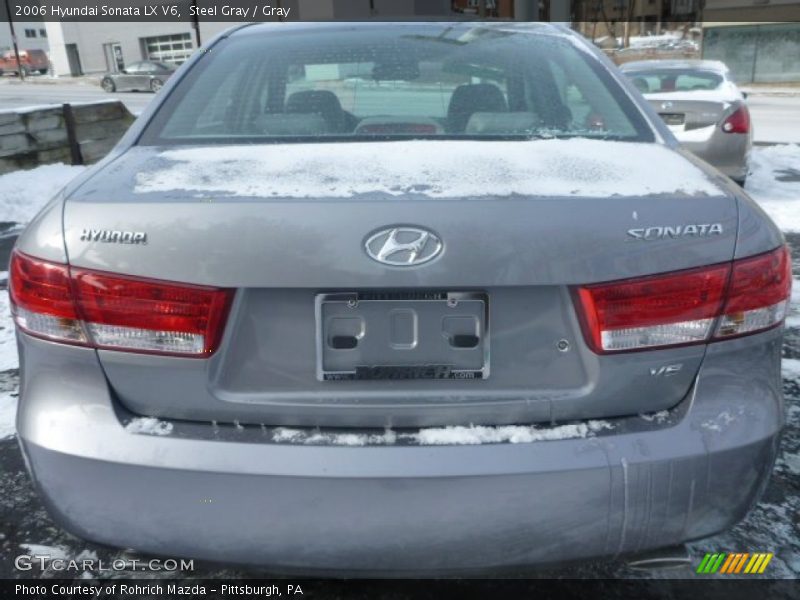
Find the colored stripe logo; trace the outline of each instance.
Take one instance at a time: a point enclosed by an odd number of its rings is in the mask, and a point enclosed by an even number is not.
[[[697,574],[713,574],[717,573],[724,574],[762,574],[773,557],[773,553],[706,553],[696,571]]]

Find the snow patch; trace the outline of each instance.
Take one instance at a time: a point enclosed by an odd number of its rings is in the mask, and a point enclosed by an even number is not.
[[[800,475],[800,454],[793,454],[786,452],[778,459],[778,465],[785,465],[786,469],[790,472],[796,475]]]
[[[10,311],[10,303],[7,291],[0,291],[0,372],[18,368],[18,358],[15,332],[15,328]]]
[[[28,543],[23,543],[18,545],[25,550],[28,555],[39,557],[46,557],[52,560],[60,559],[65,560],[69,558],[70,554],[68,549],[63,546],[53,546]]]
[[[17,392],[4,391],[0,393],[0,440],[6,439],[12,437],[16,434],[16,429],[15,425],[17,409]]]
[[[800,231],[800,145],[795,144],[753,148],[750,157],[750,170],[745,189],[771,217],[782,231]]]
[[[168,422],[162,421],[153,417],[140,417],[132,419],[124,428],[130,433],[155,435],[160,436],[169,435],[173,429],[173,424]]]
[[[642,419],[648,422],[656,422],[657,424],[661,424],[666,421],[669,417],[669,410],[663,410],[655,413],[648,413],[639,415]]]
[[[82,166],[70,166],[62,164],[42,165],[30,170],[16,171],[0,176],[0,222],[28,223],[48,201],[52,198],[71,180],[86,168]]]
[[[370,445],[391,445],[401,440],[420,445],[473,445],[495,443],[527,443],[539,441],[558,440],[589,437],[600,431],[614,428],[609,422],[596,420],[585,423],[570,424],[547,428],[540,428],[533,426],[453,426],[420,429],[417,433],[398,434],[390,429],[381,434],[345,433],[325,433],[317,431],[310,434],[300,429],[278,428],[273,431],[272,438],[275,442],[321,445],[363,446]]]
[[[783,379],[787,379],[796,380],[800,379],[800,359],[787,358],[783,357],[782,361],[781,370]]]
[[[791,296],[786,318],[785,322],[787,328],[800,328],[800,280],[793,279],[792,284]]]
[[[369,445],[390,445],[395,443],[398,438],[397,434],[389,428],[383,434],[343,433],[325,433],[317,431],[310,434],[302,430],[281,427],[274,430],[272,436],[273,442],[300,443],[312,445],[364,446]]]
[[[262,144],[256,153],[251,146],[200,147],[166,150],[158,155],[161,166],[142,171],[136,176],[136,193],[166,192],[181,190],[215,195],[301,198],[348,197],[368,193],[402,194],[417,193],[437,198],[522,195],[537,196],[640,196],[656,194],[720,195],[720,191],[702,171],[670,149],[661,145],[581,139],[526,141],[411,141],[325,144]]]
[[[737,416],[741,416],[744,410],[740,409],[736,415],[735,415],[728,411],[724,411],[712,419],[706,420],[700,425],[704,429],[715,432],[721,432],[731,424],[737,421]]]

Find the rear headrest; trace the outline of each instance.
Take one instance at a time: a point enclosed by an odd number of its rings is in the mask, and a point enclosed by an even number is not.
[[[318,114],[325,120],[332,131],[342,131],[344,127],[344,113],[339,100],[333,92],[326,90],[308,90],[293,93],[289,96],[286,103],[286,113]]]
[[[522,134],[529,133],[537,129],[539,125],[539,120],[535,114],[530,112],[476,112],[470,118],[465,129],[466,134]]]
[[[641,77],[634,77],[632,80],[633,85],[642,93],[647,93],[650,91],[649,84],[645,78]]]
[[[483,83],[479,84],[468,84],[462,85],[455,89],[450,100],[448,111],[448,132],[463,132],[471,116],[477,112],[506,112],[508,108],[505,98],[501,90],[493,84]]]
[[[266,135],[284,135],[288,136],[299,135],[322,135],[330,133],[330,129],[322,116],[315,114],[279,114],[273,113],[261,116],[261,121],[262,133]]]

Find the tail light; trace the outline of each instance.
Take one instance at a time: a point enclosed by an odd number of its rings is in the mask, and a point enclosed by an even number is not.
[[[700,343],[763,331],[783,322],[791,289],[791,261],[787,247],[781,247],[773,252],[721,265],[629,280],[580,287],[575,290],[578,312],[587,343],[596,353],[610,353]]]
[[[726,133],[742,133],[747,134],[750,130],[750,117],[748,108],[746,106],[742,106],[729,116],[722,124],[722,130]]]
[[[15,251],[12,255],[10,271],[10,294],[15,321],[20,328],[31,335],[51,340],[102,348],[141,352],[200,357],[210,356],[218,347],[233,294],[230,290],[136,278],[73,268],[36,259]]]

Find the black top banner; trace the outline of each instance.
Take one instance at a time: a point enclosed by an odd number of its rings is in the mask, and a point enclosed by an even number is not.
[[[493,19],[523,21],[618,22],[640,22],[649,21],[695,23],[702,21],[729,22],[800,22],[800,0],[740,0],[736,2],[709,2],[705,0],[685,0],[681,2],[647,3],[634,0],[3,0],[0,4],[0,20],[27,21],[132,22],[189,22],[206,21],[239,22],[289,21],[428,20]]]

